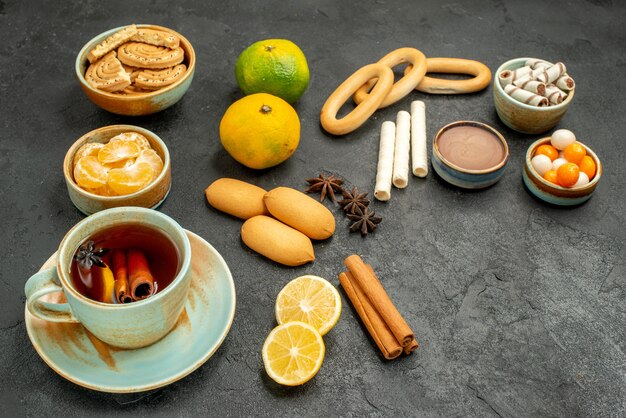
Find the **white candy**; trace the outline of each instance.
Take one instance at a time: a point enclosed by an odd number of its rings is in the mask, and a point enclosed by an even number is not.
[[[533,157],[531,163],[533,167],[539,174],[542,178],[545,174],[545,173],[552,169],[552,162],[548,156],[540,154]]]
[[[585,173],[581,171],[579,174],[579,177],[577,181],[572,187],[576,188],[577,187],[581,187],[589,183],[589,178],[586,173]]]
[[[558,170],[559,167],[565,163],[569,162],[564,158],[556,158],[552,163],[552,170]]]
[[[558,150],[562,150],[572,143],[576,141],[576,137],[572,131],[565,129],[559,129],[552,134],[551,139],[551,144]]]

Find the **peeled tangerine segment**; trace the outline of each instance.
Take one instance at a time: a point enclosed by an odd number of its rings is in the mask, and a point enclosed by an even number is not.
[[[107,181],[108,185],[112,190],[120,195],[125,195],[133,193],[142,189],[150,183],[153,177],[153,169],[150,164],[143,162],[136,162],[130,166],[125,168],[111,169],[109,172]]]
[[[127,140],[120,140],[118,141],[110,141],[99,150],[98,155],[98,160],[104,164],[109,164],[137,157],[140,153],[141,150],[139,146],[136,142]]]
[[[109,142],[124,141],[129,141],[134,142],[138,145],[140,149],[151,149],[150,143],[146,137],[136,132],[126,132],[117,135],[109,140]]]
[[[87,143],[81,146],[75,154],[73,161],[73,166],[75,167],[77,163],[80,159],[84,157],[91,156],[97,157],[99,150],[105,145],[102,143],[93,142],[95,143]]]
[[[74,178],[76,182],[81,188],[96,189],[103,187],[107,184],[107,177],[108,171],[95,156],[87,156],[78,160],[74,169]]]
[[[143,162],[148,164],[152,167],[153,171],[153,176],[156,177],[160,174],[163,169],[164,165],[162,160],[160,156],[152,149],[143,149],[135,161],[135,163]]]

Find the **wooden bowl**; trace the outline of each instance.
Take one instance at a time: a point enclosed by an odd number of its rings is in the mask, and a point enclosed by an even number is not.
[[[531,134],[543,133],[551,129],[556,126],[567,111],[573,99],[575,90],[570,91],[564,101],[560,104],[543,107],[532,106],[523,103],[513,98],[506,93],[500,84],[498,76],[503,70],[513,70],[523,67],[525,63],[529,58],[517,58],[506,62],[499,67],[494,75],[493,94],[494,102],[497,113],[502,122],[512,129],[522,133]]]
[[[124,206],[135,206],[155,209],[165,200],[171,185],[171,166],[169,152],[165,144],[157,135],[150,131],[133,125],[110,125],[91,131],[79,138],[69,149],[65,157],[63,167],[65,180],[70,198],[74,205],[84,214],[89,215],[105,209]],[[164,166],[160,174],[147,186],[143,189],[131,194],[120,196],[101,196],[85,191],[75,182],[73,174],[74,156],[80,147],[86,143],[96,142],[105,143],[115,136],[125,132],[136,132],[146,137],[154,150],[163,160]]]
[[[170,29],[156,25],[138,24],[137,28],[146,28],[164,31],[172,33],[180,38],[180,46],[185,52],[184,64],[188,67],[185,75],[174,84],[149,93],[132,96],[110,93],[94,88],[85,80],[84,75],[89,65],[87,56],[92,49],[107,37],[124,28],[122,27],[112,29],[96,36],[85,45],[78,54],[75,65],[76,76],[83,90],[91,101],[100,107],[110,112],[129,116],[146,115],[158,112],[171,106],[180,100],[187,91],[192,81],[195,69],[195,52],[190,42],[180,34]]]
[[[538,140],[532,144],[528,149],[526,155],[522,173],[524,183],[531,193],[540,199],[544,201],[555,205],[566,206],[578,205],[588,200],[594,191],[602,175],[602,166],[600,161],[596,154],[586,145],[582,144],[588,155],[592,158],[596,165],[596,174],[587,185],[576,188],[565,188],[545,180],[533,167],[531,163],[531,159],[535,154],[536,149],[541,145],[550,143],[550,137],[546,137]]]

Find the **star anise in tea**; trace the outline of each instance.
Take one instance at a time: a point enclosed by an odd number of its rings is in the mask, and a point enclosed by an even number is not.
[[[101,257],[105,255],[109,250],[108,248],[101,248],[95,249],[95,245],[94,241],[90,240],[89,241],[80,246],[75,256],[75,258],[80,267],[89,270],[94,265],[103,268],[107,266],[103,261]]]
[[[351,214],[355,214],[357,208],[363,212],[369,205],[371,200],[367,199],[368,192],[360,193],[356,187],[353,187],[351,191],[344,190],[342,194],[343,198],[339,203],[343,210],[347,213]]]
[[[322,202],[328,194],[330,199],[334,202],[336,202],[335,192],[342,193],[344,190],[342,186],[344,180],[337,178],[335,178],[334,175],[329,175],[327,178],[324,174],[320,174],[318,177],[305,179],[306,182],[311,186],[304,191],[308,193],[320,192],[320,202]]]
[[[351,221],[355,221],[350,225],[351,232],[360,231],[362,236],[366,236],[369,232],[373,232],[376,228],[378,224],[382,221],[382,217],[376,216],[374,211],[370,211],[367,207],[363,210],[357,207],[355,209],[355,213],[353,214],[348,213],[347,216]]]

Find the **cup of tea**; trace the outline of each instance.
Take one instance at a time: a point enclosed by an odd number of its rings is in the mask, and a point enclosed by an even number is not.
[[[80,323],[97,338],[111,345],[122,348],[139,348],[152,344],[167,334],[174,326],[182,311],[191,282],[191,249],[189,239],[180,225],[170,217],[155,210],[137,207],[119,207],[102,211],[88,217],[77,224],[65,235],[58,249],[56,266],[38,273],[29,278],[25,286],[26,301],[29,312],[36,317],[46,321]],[[64,292],[66,303],[52,303],[46,294]]]

